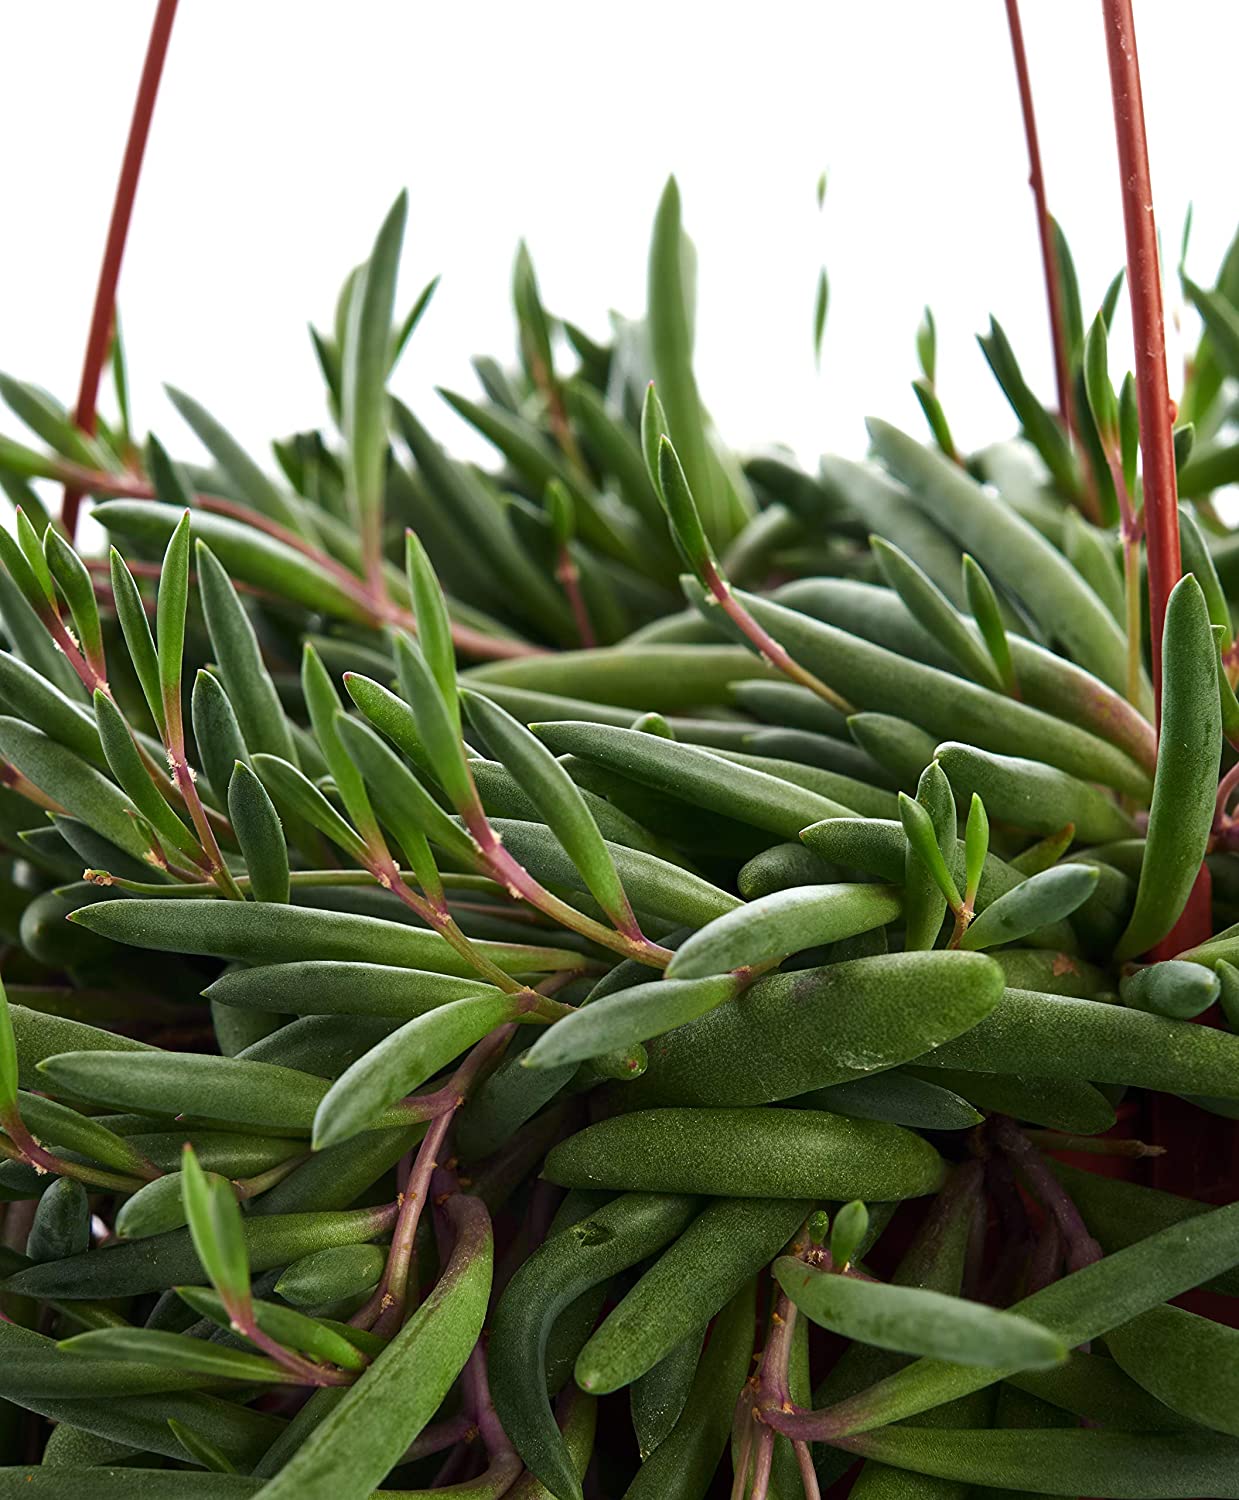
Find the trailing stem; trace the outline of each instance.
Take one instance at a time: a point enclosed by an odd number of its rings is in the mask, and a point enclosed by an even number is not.
[[[470,1051],[442,1093],[448,1107],[432,1120],[415,1156],[399,1201],[399,1210],[384,1274],[371,1298],[351,1320],[354,1326],[390,1336],[396,1332],[403,1322],[414,1268],[417,1229],[429,1194],[431,1182],[457,1109],[463,1104],[482,1075],[500,1058],[516,1030],[514,1022],[495,1029]]]
[[[150,125],[178,0],[158,0],[119,176],[94,303],[75,414],[78,427],[89,435],[95,431],[98,389],[114,324],[117,283]],[[69,541],[73,541],[83,492],[67,485],[62,501],[61,522]]]
[[[298,552],[328,573],[375,629],[388,625],[416,634],[416,624],[411,612],[382,595],[378,599],[364,581],[344,563],[289,528],[236,501],[202,492],[194,496],[194,506],[206,512],[237,520]],[[73,492],[155,500],[154,488],[148,481],[128,474],[114,474],[58,461],[48,466]],[[453,642],[463,655],[480,660],[498,660],[545,654],[544,648],[517,639],[489,635],[472,627],[453,621],[451,625]],[[131,565],[131,571],[138,571],[141,565]]]
[[[1176,475],[1172,430],[1173,414],[1166,365],[1162,290],[1136,38],[1131,0],[1102,0],[1119,162],[1127,252],[1127,277],[1134,330],[1135,373],[1141,445],[1154,685],[1160,716],[1162,634],[1169,595],[1181,574]]]
[[[1030,168],[1029,182],[1034,197],[1049,316],[1058,408],[1070,436],[1074,439],[1068,352],[1066,347],[1061,284],[1047,202],[1027,58],[1024,43],[1018,0],[1005,0],[1007,19],[1018,86]]]
[[[702,565],[703,580],[713,600],[738,629],[755,647],[763,659],[794,682],[807,688],[817,696],[843,713],[850,714],[856,710],[845,699],[794,659],[786,649],[766,631],[735,596],[728,581],[713,561],[708,559]]]

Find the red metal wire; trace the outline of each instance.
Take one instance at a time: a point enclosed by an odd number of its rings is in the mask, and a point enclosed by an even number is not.
[[[97,394],[113,328],[117,283],[146,143],[178,0],[158,0],[122,163],[97,286],[75,413],[78,428],[89,434],[95,431]],[[82,495],[67,486],[62,500],[61,523],[71,541],[75,534]]]

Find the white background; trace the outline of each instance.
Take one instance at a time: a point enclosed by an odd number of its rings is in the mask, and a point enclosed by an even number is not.
[[[508,283],[515,241],[527,236],[549,305],[603,337],[608,307],[641,312],[649,225],[665,175],[676,171],[700,262],[698,364],[703,394],[734,447],[784,440],[808,460],[827,447],[859,453],[868,410],[921,431],[908,383],[915,372],[913,336],[923,302],[932,303],[939,326],[939,387],[965,444],[1005,434],[1012,422],[973,338],[992,310],[1005,325],[1036,389],[1052,396],[1041,274],[1020,114],[1001,0],[736,5],[528,3],[382,3],[378,0],[181,0],[119,288],[138,422],[188,456],[191,443],[160,390],[164,378],[191,391],[248,445],[323,420],[324,407],[305,322],[328,321],[342,274],[365,255],[384,210],[402,185],[412,194],[400,298],[407,303],[436,270],[444,281],[398,372],[394,388],[461,452],[482,452],[433,391],[437,383],[475,392],[469,356],[512,352]],[[0,132],[5,210],[0,236],[0,367],[74,398],[99,258],[153,7],[147,0],[12,0],[0,6]],[[1239,7],[1221,0],[1144,0],[1136,9],[1159,225],[1173,267],[1187,202],[1196,201],[1191,269],[1209,283],[1236,220],[1233,78]],[[1100,7],[1095,0],[1025,0],[1024,15],[1050,200],[1075,249],[1087,313],[1125,257]],[[810,331],[817,269],[824,260],[833,286],[822,372],[814,371]],[[1130,327],[1119,322],[1111,368],[1129,365]],[[823,167],[830,173],[825,213],[817,213],[814,184]]]

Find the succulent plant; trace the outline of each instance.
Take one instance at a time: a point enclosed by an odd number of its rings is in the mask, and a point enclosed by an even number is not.
[[[500,453],[495,471],[457,461],[386,388],[435,284],[401,315],[402,196],[314,342],[335,426],[275,442],[275,476],[188,395],[170,393],[213,461],[196,469],[132,433],[120,334],[111,337],[117,418],[76,420],[43,391],[2,376],[0,395],[34,437],[0,440],[0,480],[17,510],[0,537],[0,877],[7,962],[0,994],[0,1412],[3,1494],[324,1498],[404,1496],[811,1500],[852,1471],[854,1495],[1239,1496],[1239,1230],[1233,1124],[1239,1109],[1239,867],[1235,863],[1239,550],[1210,497],[1237,474],[1231,384],[1239,379],[1239,240],[1210,291],[1181,275],[1205,326],[1171,432],[1142,372],[1113,386],[1108,335],[1119,278],[1088,328],[1066,241],[1047,217],[1034,150],[1061,404],[1040,403],[996,322],[980,343],[1019,420],[1020,436],[965,456],[952,439],[929,312],[916,340],[929,444],[875,419],[865,461],[829,457],[811,474],[777,451],[740,460],[713,430],[693,376],[691,254],[673,181],[653,227],[647,311],[600,344],[546,309],[523,247],[513,277],[519,363],[475,362],[483,397],[444,396]],[[115,545],[106,560],[75,549],[73,524],[83,496]],[[1135,52],[1129,17],[1112,50],[1118,99]],[[69,503],[52,519],[35,480],[63,483]],[[1138,328],[1153,293],[1129,253]],[[820,348],[828,305],[823,272],[811,321]]]

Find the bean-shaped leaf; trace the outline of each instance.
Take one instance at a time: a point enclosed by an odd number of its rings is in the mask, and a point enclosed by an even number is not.
[[[968,554],[963,555],[962,568],[965,596],[1003,691],[1012,695],[1016,688],[1016,678],[1011,646],[1004,623],[999,602],[990,580],[978,563]]]
[[[82,1300],[146,1294],[181,1284],[201,1283],[207,1274],[187,1228],[139,1241],[110,1246],[106,1255],[93,1251],[59,1261],[28,1267],[8,1277],[5,1290],[31,1297]],[[336,1212],[295,1212],[245,1216],[242,1229],[250,1266],[256,1272],[277,1268],[317,1250],[375,1240],[392,1228],[396,1208],[387,1206]]]
[[[122,1239],[144,1239],[176,1229],[188,1222],[179,1172],[169,1172],[145,1185],[126,1199],[117,1211],[114,1222],[115,1233]]]
[[[1173,959],[1141,968],[1120,980],[1120,997],[1125,1005],[1161,1016],[1187,1020],[1202,1014],[1218,999],[1222,989],[1220,974],[1198,964]]]
[[[670,178],[661,197],[652,234],[649,261],[647,322],[656,381],[667,405],[668,431],[680,450],[688,480],[702,510],[708,532],[724,543],[742,526],[751,509],[751,498],[731,480],[713,449],[693,370],[693,332],[695,295],[695,252],[682,226],[679,188],[674,178]]]
[[[474,970],[437,934],[406,924],[356,914],[266,903],[226,901],[170,901],[153,898],[107,901],[75,910],[70,920],[113,940],[174,953],[194,953],[258,964],[313,959],[390,963],[475,979]],[[506,971],[518,974],[580,968],[580,954],[568,949],[478,940],[476,949]]]
[[[1232,629],[1226,597],[1218,575],[1214,561],[1199,524],[1189,507],[1179,506],[1179,523],[1183,556],[1184,572],[1194,575],[1204,592],[1211,626],[1223,628],[1225,641],[1229,643]]]
[[[83,653],[96,670],[101,670],[104,664],[103,641],[93,584],[88,571],[80,558],[55,526],[48,526],[43,535],[42,549],[49,571],[67,602]]]
[[[740,990],[740,981],[729,973],[701,977],[670,979],[635,985],[600,999],[553,1024],[523,1056],[523,1065],[535,1069],[554,1069],[612,1052],[625,1050],[690,1021],[733,998]]]
[[[588,1340],[575,1362],[575,1379],[583,1389],[599,1394],[619,1389],[643,1375],[692,1334],[698,1333],[719,1310],[787,1244],[811,1206],[802,1200],[722,1198],[711,1201],[675,1241],[662,1252]]]
[[[966,1485],[998,1486],[998,1494],[1014,1491],[1072,1496],[1103,1491],[1114,1500],[1130,1497],[1190,1497],[1205,1494],[1222,1498],[1239,1496],[1239,1444],[1207,1434],[1159,1434],[1071,1429],[956,1429],[899,1425],[846,1441],[847,1450],[900,1469]]]
[[[1004,686],[989,652],[951,604],[922,569],[901,551],[878,536],[871,536],[870,545],[882,574],[890,586],[897,592],[909,611],[939,644],[977,681],[996,690],[1002,690]]]
[[[1068,1275],[1014,1304],[1009,1311],[1036,1321],[1071,1349],[1103,1334],[1239,1263],[1239,1204],[1193,1218],[1189,1226],[1175,1224]],[[973,1368],[932,1358],[922,1358],[867,1391],[832,1408],[832,1433],[865,1432],[951,1401],[1002,1378],[998,1370]]]
[[[156,785],[142,758],[130,728],[112,699],[98,688],[93,697],[99,736],[109,768],[134,806],[169,846],[194,859],[201,852],[198,840],[175,813]]]
[[[202,605],[218,669],[249,751],[275,754],[297,765],[297,752],[280,700],[263,661],[254,628],[225,570],[206,543],[200,540],[195,547],[196,567]]]
[[[564,1212],[542,1244],[520,1266],[501,1297],[493,1319],[488,1361],[493,1398],[503,1426],[530,1470],[559,1496],[581,1500],[579,1480],[546,1396],[547,1341],[561,1314],[592,1288],[603,1288],[612,1277],[658,1251],[687,1226],[699,1205],[691,1196],[631,1193],[601,1204],[595,1195],[568,1195]]]
[[[799,1097],[803,1105],[853,1117],[882,1120],[912,1128],[935,1130],[962,1130],[981,1122],[982,1117],[966,1098],[946,1087],[898,1069],[890,1069],[868,1077],[811,1091]]]
[[[809,970],[765,976],[729,1005],[718,1007],[688,1026],[668,1033],[649,1045],[650,1065],[644,1077],[627,1086],[640,1104],[748,1105],[789,1098],[911,1060],[922,1037],[935,1047],[973,1028],[1001,1002],[1003,979],[1000,967],[985,955],[940,951],[876,955]],[[780,1037],[778,1049],[768,1047],[769,1036]]]
[[[148,1175],[152,1165],[131,1138],[115,1132],[100,1121],[38,1094],[23,1092],[18,1097],[23,1120],[40,1141],[77,1153],[103,1165],[128,1174]],[[5,1023],[0,1021],[0,1050],[2,1052]],[[11,1021],[6,1024],[11,1036]],[[0,1108],[4,1094],[0,1093]]]
[[[279,539],[237,520],[200,509],[192,511],[192,537],[205,542],[226,568],[238,579],[334,617],[364,624],[371,617],[357,590],[330,567]],[[176,507],[149,501],[114,500],[98,505],[92,513],[107,530],[147,546],[165,545],[183,516]]]
[[[251,1468],[284,1428],[281,1421],[233,1403],[179,1389],[197,1381],[195,1377],[176,1376],[166,1368],[135,1365],[128,1361],[105,1367],[101,1361],[67,1360],[52,1340],[6,1322],[0,1326],[6,1375],[25,1364],[29,1373],[39,1367],[58,1384],[47,1381],[42,1396],[17,1385],[8,1387],[27,1407],[61,1424],[66,1437],[72,1429],[118,1444],[125,1453],[154,1452],[184,1461],[185,1453],[168,1427],[169,1418],[182,1420],[204,1434],[239,1467]],[[147,1383],[138,1388],[147,1394],[99,1396],[105,1380],[115,1387],[139,1369]],[[141,1494],[152,1500],[163,1500],[158,1486],[139,1492],[133,1485],[139,1470],[124,1470],[125,1481],[109,1493],[127,1497]],[[38,1481],[29,1482],[29,1476],[40,1471],[25,1468],[19,1484],[28,1495]],[[90,1483],[103,1485],[107,1471],[92,1466]],[[48,1493],[54,1495],[62,1487],[51,1469]],[[154,1402],[146,1398],[151,1391],[163,1391]],[[168,1478],[166,1471],[150,1471],[161,1480]],[[65,1392],[69,1374],[74,1386]]]
[[[471,778],[453,711],[449,709],[436,680],[419,647],[406,636],[400,635],[396,641],[397,665],[402,691],[412,709],[417,732],[435,775],[458,812],[473,811],[478,805],[477,793]]]
[[[10,762],[61,809],[84,822],[120,848],[142,860],[147,854],[147,845],[129,813],[129,800],[113,783],[63,745],[18,718],[0,716],[0,757]]]
[[[149,1408],[166,1399],[174,1412],[181,1404],[174,1393],[192,1390],[210,1382],[194,1371],[174,1370],[167,1364],[121,1356],[82,1358],[78,1352],[68,1353],[55,1342],[6,1322],[2,1336],[5,1348],[4,1395],[35,1411],[42,1411],[53,1402],[88,1408],[89,1398],[102,1398],[106,1403],[130,1397],[156,1397],[160,1400],[146,1403]],[[107,1432],[107,1424],[86,1422],[84,1428]],[[66,1410],[63,1420],[71,1420]]]
[[[253,769],[274,801],[307,822],[335,843],[360,865],[367,861],[366,843],[311,780],[295,765],[276,756],[256,753],[251,759]]]
[[[480,980],[473,984],[449,975],[375,963],[307,960],[232,969],[213,982],[203,993],[214,1003],[294,1015],[362,1015],[409,1018],[461,998],[463,993],[491,993],[493,987]]]
[[[415,533],[409,530],[406,534],[406,570],[417,628],[418,639],[424,656],[450,712],[457,706],[455,656],[446,601],[427,553]]]
[[[1202,861],[1212,826],[1222,736],[1216,660],[1205,597],[1196,579],[1189,574],[1176,585],[1168,601],[1163,642],[1164,677],[1161,732],[1145,854],[1131,920],[1118,945],[1115,957],[1123,959],[1144,951],[1167,935],[1183,911]]]
[[[1019,578],[1018,592],[1046,633],[1062,640],[1075,659],[1119,692],[1124,688],[1126,650],[1121,630],[1109,612],[1065,558],[1011,507],[989,493],[956,464],[924,447],[885,422],[870,418],[868,428],[874,446],[885,465],[908,486],[914,500],[962,543],[978,561],[998,575]]]
[[[1099,872],[1096,867],[1066,864],[1053,867],[1031,877],[992,903],[974,919],[962,937],[960,946],[966,949],[983,949],[1009,942],[1015,942],[1077,910],[1093,892],[1097,885]]]
[[[341,714],[336,725],[340,740],[364,777],[381,819],[413,862],[421,835],[468,868],[476,866],[479,857],[471,839],[448,815],[411,770],[369,726]],[[355,674],[346,674],[346,685],[350,691],[358,680]]]
[[[110,578],[117,615],[128,651],[149,709],[161,734],[165,724],[158,661],[154,639],[139,589],[124,559],[116,548],[110,548]]]
[[[402,192],[390,209],[378,233],[371,255],[361,270],[352,295],[342,351],[342,425],[347,447],[347,470],[350,493],[364,532],[381,527],[384,492],[388,418],[386,382],[391,363],[390,351],[396,281],[407,212],[407,193]]]
[[[750,1281],[731,1301],[716,1320],[684,1406],[672,1430],[642,1464],[623,1500],[687,1500],[706,1492],[725,1449],[734,1414],[737,1395],[751,1367],[756,1281]]]
[[[714,567],[715,561],[687,476],[669,437],[664,434],[659,439],[657,453],[657,487],[667,515],[674,541],[686,564],[698,578],[705,578],[707,570]]]
[[[364,1368],[365,1360],[356,1346],[322,1322],[290,1308],[262,1300],[254,1300],[252,1306],[255,1322],[260,1330],[281,1343],[313,1358],[355,1371]],[[225,1328],[231,1326],[231,1313],[224,1299],[211,1289],[199,1287],[177,1287],[177,1295],[191,1308]],[[357,1247],[367,1251],[375,1247]]]
[[[859,1200],[853,1200],[839,1209],[831,1225],[829,1245],[831,1260],[836,1271],[841,1272],[857,1257],[869,1231],[869,1217],[867,1207]]]
[[[608,851],[634,907],[639,911],[678,925],[700,926],[741,905],[734,896],[689,871],[654,854],[608,841]],[[551,886],[584,891],[584,881],[552,833],[540,823],[493,817],[488,820],[507,848],[537,879]]]
[[[178,1114],[278,1130],[307,1131],[328,1088],[326,1080],[290,1067],[255,1060],[152,1050],[137,1056],[128,1052],[81,1051],[51,1056],[39,1065],[39,1071],[53,1088],[115,1106],[159,1114]],[[370,1121],[374,1127],[402,1123],[400,1112]]]
[[[191,1145],[184,1148],[180,1181],[189,1232],[194,1248],[210,1280],[233,1310],[244,1306],[250,1297],[250,1271],[240,1209],[231,1183],[216,1174],[203,1173]]]
[[[774,1276],[804,1315],[831,1331],[881,1348],[995,1369],[1046,1368],[1066,1359],[1067,1350],[1058,1335],[1026,1317],[994,1309],[984,1304],[913,1287],[898,1287],[837,1274],[786,1256],[775,1262]]]
[[[670,1433],[684,1409],[702,1356],[702,1334],[693,1333],[679,1343],[654,1366],[629,1387],[630,1412],[642,1464]]]
[[[633,931],[635,921],[629,901],[605,842],[579,789],[549,750],[521,724],[497,704],[482,695],[467,690],[461,694],[472,725],[516,779],[579,870],[589,890],[606,913],[621,930]]]
[[[393,1104],[417,1088],[497,1026],[516,1018],[520,1004],[505,994],[472,995],[437,1008],[410,1021],[367,1052],[338,1078],[319,1104],[314,1120],[313,1145],[317,1151],[346,1140],[364,1129]]]
[[[179,729],[181,710],[181,679],[188,594],[189,561],[191,546],[191,513],[186,509],[169,539],[163,560],[157,594],[156,640],[158,666],[165,722]]]
[[[0,373],[0,395],[13,412],[53,450],[89,468],[106,467],[106,459],[100,446],[82,431],[55,398],[41,387]]]
[[[944,1168],[935,1150],[917,1136],[886,1123],[847,1119],[819,1111],[768,1108],[756,1109],[666,1108],[629,1113],[596,1123],[552,1149],[545,1162],[544,1176],[560,1185],[743,1197],[861,1198],[872,1201],[918,1196],[937,1190]]]
[[[965,846],[965,901],[970,908],[974,908],[976,895],[980,886],[989,849],[990,833],[988,817],[982,798],[974,793],[971,799],[966,827]]]
[[[40,536],[24,510],[19,506],[15,513],[15,532],[18,545],[26,561],[35,585],[30,602],[40,609],[50,612],[56,609],[56,594],[50,570],[42,548]]]
[[[957,844],[955,806],[941,768],[935,760],[922,772],[916,800],[899,793],[899,815],[907,841],[904,878],[907,931],[906,945],[909,950],[934,948],[947,906],[957,912],[962,902],[953,874]]]
[[[26,1244],[26,1254],[34,1262],[54,1261],[87,1251],[91,1237],[91,1211],[86,1191],[81,1183],[68,1177],[59,1177],[49,1186],[38,1201]]]
[[[898,891],[871,885],[826,884],[794,887],[751,901],[708,924],[681,944],[667,969],[667,979],[693,979],[784,959],[799,951],[857,935],[898,919],[902,905]]]
[[[386,1263],[386,1253],[381,1247],[369,1245],[354,1245],[321,1251],[298,1259],[282,1273],[274,1290],[288,1302],[300,1307],[322,1306],[371,1291],[379,1282]]]
[[[1012,637],[1012,651],[1024,701],[1013,700],[950,672],[939,658],[921,659],[932,644],[921,630],[919,647],[905,635],[911,622],[901,608],[902,626],[888,616],[875,623],[877,601],[890,591],[875,589],[864,595],[862,618],[853,618],[855,594],[845,595],[842,609],[835,585],[843,580],[823,579],[791,584],[776,600],[746,593],[737,594],[747,609],[808,669],[829,677],[832,685],[857,707],[910,719],[942,739],[959,736],[984,749],[1039,759],[1079,777],[1147,797],[1153,746],[1152,725],[1099,679],[1020,637]]]
[[[17,1104],[19,1080],[19,1065],[17,1045],[8,998],[2,979],[0,979],[0,1117],[10,1118]]]
[[[991,817],[1045,835],[1056,832],[1068,823],[1074,823],[1079,840],[1089,843],[1101,843],[1130,836],[1134,827],[1128,815],[1104,792],[1065,772],[1038,761],[992,753],[957,741],[948,741],[938,746],[938,758],[958,799],[980,794]],[[1210,681],[1211,692],[1216,701],[1216,682]]]
[[[262,1385],[295,1383],[297,1379],[268,1358],[179,1333],[142,1328],[114,1328],[93,1330],[62,1341],[58,1347],[67,1353],[94,1359],[134,1360],[200,1375],[204,1382],[237,1382]]]
[[[573,721],[530,726],[556,755],[572,754],[612,769],[655,789],[789,838],[796,838],[803,827],[822,818],[848,815],[852,809],[766,773],[723,760],[707,750],[626,729]]]
[[[713,644],[657,644],[635,644],[584,651],[567,651],[486,663],[468,669],[464,676],[471,686],[481,682],[489,694],[491,687],[532,691],[628,707],[635,712],[659,711],[677,715],[690,706],[730,704],[735,682],[752,679],[769,679],[770,669],[745,647]],[[630,724],[630,715],[601,721]],[[509,697],[500,700],[517,713]]]
[[[257,775],[242,761],[238,759],[227,787],[229,817],[240,844],[250,882],[250,893],[254,901],[287,903],[290,893],[288,852],[280,819],[271,800]]]
[[[918,1065],[1120,1084],[1183,1093],[1239,1098],[1239,1037],[1223,1031],[1092,1000],[1007,988],[992,1013],[967,1034],[958,1036],[918,1061]]]
[[[339,698],[330,676],[313,644],[307,641],[303,649],[301,683],[312,729],[345,810],[367,845],[381,847],[381,838],[362,776],[339,738],[336,723],[341,707]]]
[[[212,672],[200,668],[196,675],[191,698],[191,715],[195,742],[202,767],[214,793],[222,804],[226,799],[235,764],[239,761],[249,765],[248,749],[233,707],[219,678]]]
[[[1233,1436],[1239,1436],[1239,1331],[1172,1305],[1152,1309],[1131,1322],[1108,1332],[1106,1346],[1123,1371],[1160,1401],[1192,1421]]]
[[[60,690],[55,684],[18,657],[0,650],[0,701],[17,717],[23,719],[97,767],[104,764],[98,733],[90,713]]]
[[[284,1467],[265,1485],[265,1500],[339,1500],[340,1495],[364,1493],[378,1486],[412,1441],[434,1415],[462,1369],[483,1327],[491,1285],[492,1243],[489,1218],[481,1201],[458,1194],[449,1199],[444,1211],[455,1237],[451,1255],[437,1282],[391,1343],[314,1429]]]

